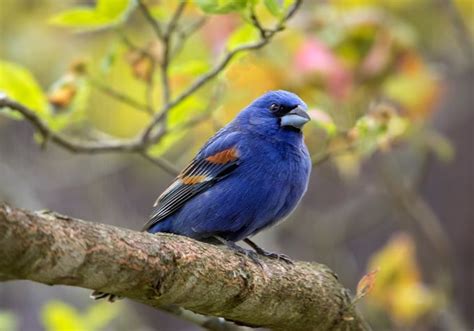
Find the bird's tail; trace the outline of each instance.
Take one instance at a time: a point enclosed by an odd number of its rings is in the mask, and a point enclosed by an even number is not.
[[[96,300],[106,299],[110,302],[114,302],[117,300],[123,299],[122,298],[122,297],[112,294],[102,292],[95,290],[97,291],[93,291],[90,296],[91,299]]]

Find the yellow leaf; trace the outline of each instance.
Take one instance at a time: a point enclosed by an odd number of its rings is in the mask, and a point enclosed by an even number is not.
[[[48,108],[46,98],[41,88],[31,73],[26,69],[17,64],[0,60],[0,92],[4,93],[9,97],[27,106],[41,115],[45,114]]]
[[[79,313],[74,307],[60,301],[54,300],[48,302],[42,307],[41,316],[42,322],[44,326],[47,331],[81,330],[87,330],[87,324],[83,320]]]
[[[422,284],[418,283],[414,283],[397,287],[396,293],[393,297],[391,312],[393,318],[398,324],[411,325],[419,318],[430,311],[438,305],[438,299],[434,292]]]
[[[413,239],[407,234],[402,233],[394,236],[388,242],[381,250],[374,254],[370,260],[368,268],[370,270],[376,266],[380,266],[380,271],[377,275],[377,281],[373,286],[372,290],[368,296],[370,303],[386,311],[391,318],[398,324],[408,326],[434,309],[440,304],[439,295],[422,282],[421,275],[416,258],[416,248]]]
[[[376,276],[380,269],[378,268],[377,268],[373,270],[364,275],[359,282],[357,286],[356,298],[358,299],[362,298],[369,293],[370,293],[374,286],[376,281]]]

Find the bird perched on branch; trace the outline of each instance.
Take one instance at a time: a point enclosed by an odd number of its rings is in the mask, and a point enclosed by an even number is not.
[[[158,198],[150,217],[143,230],[151,233],[164,232],[182,235],[201,240],[221,243],[259,263],[258,256],[263,255],[272,258],[279,258],[291,263],[290,259],[282,254],[270,253],[256,245],[249,237],[275,224],[289,215],[301,199],[307,188],[311,167],[310,157],[304,142],[301,128],[310,120],[305,103],[296,95],[286,91],[271,91],[256,99],[238,114],[236,118],[214,135],[202,148],[190,163]],[[256,251],[246,250],[235,243],[243,240]],[[105,294],[94,291],[93,298],[103,298]]]

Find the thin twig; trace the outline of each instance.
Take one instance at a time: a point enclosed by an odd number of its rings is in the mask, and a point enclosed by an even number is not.
[[[182,102],[218,75],[230,62],[235,56],[242,52],[252,50],[256,50],[261,48],[269,43],[274,35],[283,29],[287,19],[291,18],[301,4],[303,0],[297,0],[282,20],[277,25],[274,29],[268,29],[266,34],[263,36],[256,42],[251,43],[239,46],[228,52],[214,68],[202,75],[189,86],[188,88],[172,101],[164,105],[162,111],[157,114],[145,130],[142,136],[143,141],[152,141],[156,138],[151,135],[154,130],[156,125],[166,119],[167,113],[178,104]]]
[[[459,45],[463,51],[466,58],[469,63],[472,64],[474,59],[474,47],[470,33],[468,28],[466,25],[453,0],[439,0],[446,10],[449,19],[455,30],[456,35]]]
[[[151,67],[150,71],[149,78],[146,82],[146,92],[145,90],[146,107],[145,105],[146,110],[149,114],[153,114],[155,111],[153,98],[154,82],[155,82],[154,78],[154,74],[156,70],[156,61],[155,57],[150,53],[148,49],[136,45],[128,38],[124,32],[119,30],[118,32],[121,39],[124,44],[131,50],[139,52],[143,56],[147,57],[151,62]]]
[[[153,97],[154,88],[155,84],[154,74],[156,70],[156,61],[154,57],[150,57],[151,65],[151,72],[149,76],[149,78],[146,83],[146,99],[148,112],[152,114],[155,112]]]
[[[146,5],[145,5],[143,0],[138,0],[138,4],[145,18],[151,26],[155,32],[155,33],[160,40],[162,40],[164,36],[161,26],[158,21],[154,18]]]
[[[141,151],[140,154],[143,158],[149,161],[158,166],[164,170],[169,174],[173,176],[177,176],[179,174],[179,170],[170,162],[160,157],[155,157],[151,156],[148,152],[144,151]]]
[[[265,29],[261,24],[257,17],[253,7],[251,9],[251,13],[250,18],[253,25],[259,30],[260,36],[262,38],[266,38],[266,37],[269,32],[269,30]]]
[[[166,35],[171,36],[172,32],[173,33],[177,26],[179,20],[186,6],[186,1],[181,1],[173,15],[167,28]]]
[[[314,155],[311,157],[312,161],[312,166],[319,166],[332,158],[342,155],[353,150],[357,147],[357,143],[352,143],[347,145],[340,148],[335,149],[327,151],[319,155]]]
[[[176,30],[178,39],[172,51],[170,52],[172,57],[174,58],[180,53],[183,48],[186,41],[205,24],[207,20],[207,16],[204,16],[190,24],[189,28],[185,30]]]
[[[72,152],[81,153],[87,153],[91,154],[95,153],[112,152],[118,151],[127,152],[133,152],[141,150],[144,146],[138,140],[118,141],[85,142],[61,135],[63,134],[52,131],[48,126],[36,113],[25,106],[4,96],[0,97],[0,108],[8,107],[22,114],[37,130],[44,138],[55,143]]]
[[[162,87],[163,105],[165,106],[169,104],[171,96],[171,92],[169,72],[170,57],[171,43],[172,35],[176,28],[179,20],[186,6],[186,2],[182,1],[178,6],[173,15],[167,28],[165,33],[163,35],[163,51],[161,63],[161,73]],[[167,112],[165,112],[163,118],[164,123],[166,119]]]
[[[149,53],[147,49],[143,47],[141,47],[132,42],[124,32],[120,30],[117,30],[117,32],[121,40],[128,48],[128,49],[137,51],[141,53],[142,55],[147,56],[151,58],[153,58],[153,56]]]
[[[147,105],[143,104],[129,96],[125,94],[120,91],[116,90],[105,84],[96,79],[92,78],[89,75],[88,78],[89,82],[101,92],[113,98],[138,110],[143,111],[150,113],[149,109]]]

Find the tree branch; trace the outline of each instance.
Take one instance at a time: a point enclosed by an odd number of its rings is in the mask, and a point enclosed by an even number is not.
[[[142,12],[144,17],[148,22],[151,26],[155,32],[155,33],[159,39],[163,39],[163,37],[164,33],[163,33],[161,25],[159,23],[153,16],[146,5],[145,4],[143,0],[139,0],[138,3],[139,7]]]
[[[126,297],[151,306],[169,311],[178,306],[205,315],[220,316],[243,325],[265,327],[277,330],[367,330],[354,308],[348,293],[339,283],[333,272],[323,265],[313,263],[297,262],[294,266],[272,260],[265,260],[263,269],[247,257],[238,255],[228,249],[196,241],[189,238],[170,234],[151,235],[96,223],[91,223],[52,213],[34,213],[2,205],[0,209],[0,281],[26,279],[49,285],[68,285],[103,291]]]
[[[6,107],[16,111],[23,115],[23,117],[31,123],[46,141],[51,141],[72,152],[81,153],[87,153],[91,154],[103,152],[112,152],[116,151],[131,152],[138,151],[143,148],[139,141],[135,140],[122,141],[110,140],[112,141],[90,142],[86,142],[67,137],[59,133],[52,131],[48,126],[35,112],[23,105],[15,101],[10,99],[4,95],[0,95],[0,109]]]
[[[159,166],[164,170],[174,176],[180,172],[171,163],[159,158],[153,158],[147,155],[147,149],[150,145],[140,140],[134,139],[125,141],[123,140],[115,140],[95,142],[85,141],[78,140],[53,131],[34,111],[23,105],[0,94],[0,108],[9,108],[18,112],[27,120],[32,124],[46,142],[51,141],[73,153],[94,154],[112,152],[121,152],[138,153],[146,159]],[[162,135],[166,134],[163,131]]]

